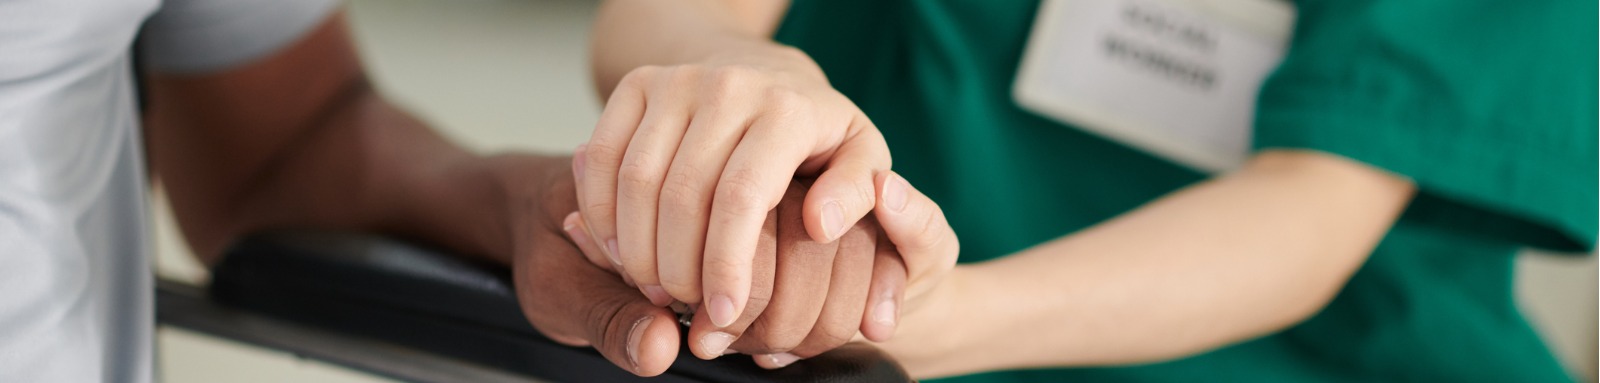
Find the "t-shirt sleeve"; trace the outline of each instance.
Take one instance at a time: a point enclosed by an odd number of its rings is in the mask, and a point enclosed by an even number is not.
[[[1597,122],[1596,1],[1588,0],[1528,2],[1484,0],[1299,0],[1299,17],[1293,41],[1283,63],[1263,85],[1257,108],[1254,147],[1319,150],[1361,161],[1413,179],[1420,191],[1404,218],[1431,225],[1558,251],[1589,251],[1595,246],[1597,223]]]
[[[139,42],[143,63],[149,70],[171,73],[205,73],[226,70],[264,58],[294,42],[317,26],[334,11],[338,2],[334,0],[165,0],[162,6],[144,25]]]

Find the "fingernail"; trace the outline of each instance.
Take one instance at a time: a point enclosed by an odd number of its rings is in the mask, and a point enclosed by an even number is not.
[[[629,333],[628,343],[626,347],[626,353],[635,371],[637,371],[639,366],[638,359],[639,346],[645,331],[648,327],[649,323],[653,320],[653,316],[645,316],[634,323]]]
[[[771,354],[765,355],[773,368],[780,368],[785,367],[801,359],[797,356],[789,353],[779,353],[777,354]]]
[[[907,200],[907,192],[908,186],[906,181],[898,175],[892,174],[885,182],[883,196],[885,206],[891,210],[896,212],[904,210]]]
[[[894,326],[896,321],[896,303],[891,299],[886,299],[875,306],[872,313],[874,321],[881,325],[890,326]]]
[[[621,269],[620,258],[616,239],[612,238],[606,242],[606,250],[608,259],[612,262],[613,266],[620,270]]]
[[[845,231],[843,213],[841,204],[837,201],[830,201],[823,206],[821,221],[822,226],[825,231],[824,235],[831,241],[835,239]]]
[[[578,229],[577,225],[579,213],[573,212],[566,217],[563,221],[563,229],[570,239],[577,241],[580,237],[581,234],[587,234],[583,231]],[[587,238],[585,235],[580,238]]]
[[[728,348],[735,339],[732,335],[724,332],[716,331],[707,334],[701,338],[700,342],[703,355],[725,355]]]
[[[722,294],[717,294],[710,299],[708,303],[707,310],[711,318],[713,325],[719,328],[723,328],[731,325],[734,320],[734,307],[730,298]]]
[[[641,290],[651,302],[653,304],[657,306],[664,307],[672,303],[672,298],[660,285],[646,285],[641,288]]]

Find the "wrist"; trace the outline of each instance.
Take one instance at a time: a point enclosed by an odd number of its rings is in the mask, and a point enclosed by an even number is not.
[[[723,48],[704,56],[700,59],[692,61],[715,66],[730,65],[749,66],[765,70],[791,74],[799,78],[812,81],[819,81],[823,84],[827,84],[827,79],[819,65],[808,55],[799,49],[767,40],[757,41],[735,40],[727,43]]]
[[[974,340],[982,337],[974,334],[981,331],[986,324],[973,317],[973,303],[974,270],[966,266],[957,266],[951,270],[937,286],[931,289],[903,312],[900,325],[893,339],[883,345],[913,376],[922,377],[947,376],[969,370],[964,360],[973,358],[967,351],[976,350]]]
[[[505,228],[504,237],[495,241],[497,253],[508,255],[516,253],[516,249],[524,247],[520,242],[526,238],[518,233],[543,232],[560,232],[562,219],[568,214],[577,210],[576,190],[570,167],[570,156],[557,157],[522,154],[501,154],[486,158],[488,173],[499,193],[498,223]]]

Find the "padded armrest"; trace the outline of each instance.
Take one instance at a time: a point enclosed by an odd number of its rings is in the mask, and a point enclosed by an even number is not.
[[[254,235],[234,245],[212,274],[211,296],[227,306],[339,332],[375,339],[538,378],[558,381],[621,382],[645,380],[616,367],[593,349],[566,347],[544,338],[527,323],[518,307],[507,269],[469,262],[428,249],[377,236],[320,232],[277,232]],[[655,381],[712,382],[866,382],[911,381],[900,366],[883,353],[868,345],[852,344],[778,370],[762,370],[745,357],[734,356],[705,361],[692,356],[684,346],[672,367]]]

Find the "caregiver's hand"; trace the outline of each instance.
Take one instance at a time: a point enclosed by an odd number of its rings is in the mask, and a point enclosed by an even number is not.
[[[817,178],[802,204],[803,224],[811,239],[826,243],[838,239],[875,205],[872,176],[890,166],[890,155],[880,133],[851,101],[832,88],[816,65],[798,50],[768,44],[728,49],[690,65],[638,67],[625,75],[612,93],[591,140],[574,154],[581,165],[578,190],[582,216],[603,253],[623,270],[657,305],[677,301],[703,304],[716,327],[730,326],[748,308],[753,260],[762,226],[795,175]]]

